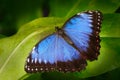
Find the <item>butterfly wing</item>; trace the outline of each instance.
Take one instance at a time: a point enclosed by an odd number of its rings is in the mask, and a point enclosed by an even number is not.
[[[97,11],[86,11],[88,12],[79,13],[68,20],[64,25],[63,29],[66,35],[72,40],[75,45],[86,59],[88,59],[92,61],[92,60],[97,59],[98,54],[99,56],[100,44],[100,40],[99,36],[100,28],[102,17],[102,16],[101,12]]]
[[[41,72],[48,71],[56,70],[65,72],[70,71],[79,71],[85,68],[86,64],[86,61],[83,59],[78,50],[77,50],[67,43],[61,36],[56,34],[52,34],[41,41],[35,46],[28,57],[26,61],[25,67],[25,71],[29,73]]]

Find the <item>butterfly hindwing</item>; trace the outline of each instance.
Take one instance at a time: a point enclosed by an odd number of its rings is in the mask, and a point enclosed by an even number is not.
[[[44,70],[45,71],[47,71],[47,69],[52,70],[54,70],[55,63],[54,62],[54,56],[51,56],[52,54],[50,50],[49,52],[50,48],[53,48],[52,44],[54,44],[55,38],[55,37],[51,35],[52,36],[49,36],[43,40],[38,43],[33,49],[28,57],[26,61],[25,67],[25,71],[29,73],[40,72]],[[49,62],[49,63],[46,62],[50,61]],[[47,48],[50,47],[49,49]]]
[[[88,12],[79,13],[74,16],[71,18],[65,23],[63,28],[65,33],[73,42],[82,54],[82,56],[83,54],[85,58],[86,56],[86,59],[92,60],[97,59],[97,58],[99,54],[100,44],[100,40],[99,36],[100,28],[102,17],[102,16],[101,12],[97,11],[86,11]]]
[[[25,71],[29,73],[40,72],[55,70],[66,72],[68,71],[72,72],[70,71],[79,71],[86,67],[86,62],[82,57],[78,50],[77,50],[67,43],[61,36],[56,34],[53,34],[49,36],[41,41],[35,46],[30,54],[27,59],[25,67]]]

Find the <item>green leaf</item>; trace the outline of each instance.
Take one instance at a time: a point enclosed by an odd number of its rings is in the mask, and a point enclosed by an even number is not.
[[[24,75],[26,74],[24,70],[24,66],[26,57],[27,57],[30,52],[32,48],[37,42],[55,31],[54,28],[57,24],[57,26],[62,26],[63,24],[66,20],[63,18],[55,18],[57,22],[57,23],[55,26],[54,23],[55,23],[54,18],[39,18],[23,26],[19,29],[18,33],[13,36],[6,38],[4,38],[0,39],[0,59],[1,63],[0,64],[0,75],[1,79],[6,79],[4,80],[11,79],[18,79]],[[104,37],[100,39],[102,39],[101,44],[101,53],[97,61],[89,62],[88,61],[88,65],[86,69],[86,70],[83,71],[79,73],[70,73],[73,75],[80,77],[88,77],[98,75],[113,69],[119,67],[120,65],[120,58],[119,52],[120,43],[119,45],[120,37],[114,38],[115,34],[113,37],[108,37],[110,38]],[[104,23],[103,26],[104,28],[105,26],[107,30],[108,29],[105,25],[108,23]],[[117,25],[113,26],[118,29],[120,28],[116,27]],[[104,31],[101,31],[101,34],[103,34]],[[107,19],[106,18],[104,22],[106,22]],[[116,19],[115,23],[118,23]],[[111,31],[109,32],[112,32],[112,30],[110,29]],[[15,77],[10,77],[13,76]],[[17,73],[17,77],[16,75]],[[6,76],[7,74],[7,78]]]
[[[101,35],[101,48],[100,55],[98,59],[98,60],[91,62],[88,61],[88,65],[84,71],[75,73],[66,73],[53,72],[41,74],[38,74],[26,75],[26,73],[24,70],[24,66],[26,58],[36,43],[38,42],[50,34],[52,34],[55,30],[55,26],[59,26],[62,27],[63,23],[72,15],[78,12],[86,10],[92,10],[98,9],[102,11],[104,13],[112,13],[118,8],[120,3],[119,0],[114,0],[116,1],[110,0],[108,0],[107,4],[105,1],[101,0],[101,2],[100,4],[100,0],[77,0],[79,1],[71,0],[69,1],[69,5],[67,0],[66,1],[64,0],[65,5],[65,8],[61,7],[64,5],[62,5],[63,1],[55,0],[50,0],[50,3],[51,11],[49,16],[57,16],[55,17],[51,17],[35,19],[35,20],[28,23],[20,27],[18,31],[15,35],[9,37],[1,38],[0,41],[0,79],[5,80],[10,80],[25,79],[27,80],[32,78],[37,75],[39,77],[36,79],[40,79],[45,78],[46,75],[49,79],[49,76],[52,80],[56,75],[56,79],[58,77],[63,80],[67,79],[65,77],[75,76],[70,79],[73,79],[74,77],[79,80],[78,78],[85,78],[102,74],[109,71],[114,69],[120,66],[120,52],[119,47],[120,49],[120,42],[119,44],[120,38],[120,29],[119,25],[120,19],[120,14],[104,14],[103,17],[103,22],[100,37]],[[17,23],[24,23],[24,17],[23,17],[19,19]],[[64,18],[57,18],[59,17],[66,17]],[[32,15],[33,14],[28,15],[31,17]],[[102,4],[102,3],[104,3],[104,7]],[[63,79],[61,78],[62,76],[63,78]]]
[[[45,37],[50,34],[54,32],[54,27],[55,27],[53,18],[39,18],[41,19],[37,19],[21,27],[21,28],[18,32],[18,33],[13,36],[6,38],[4,38],[0,39],[0,63],[1,61],[0,66],[0,75],[1,79],[5,79],[6,80],[11,79],[15,79],[15,80],[20,78],[22,75],[26,74],[24,70],[24,67],[26,56],[28,56],[28,54],[32,49],[32,48],[37,42]],[[58,26],[62,24],[61,22],[63,22],[63,19],[57,19],[56,17],[56,19],[58,22]],[[18,74],[17,76],[15,75]],[[15,76],[13,77],[10,76]],[[6,76],[7,74],[7,78]]]
[[[110,38],[104,37],[102,38],[101,39],[101,48],[100,53],[101,53],[98,58],[98,60],[92,62],[88,62],[88,66],[87,66],[86,70],[80,73],[75,73],[80,77],[84,77],[82,78],[87,77],[99,75],[106,72],[114,69],[120,67],[120,53],[119,55],[120,51],[119,49],[120,47],[120,42],[119,44],[120,38]]]

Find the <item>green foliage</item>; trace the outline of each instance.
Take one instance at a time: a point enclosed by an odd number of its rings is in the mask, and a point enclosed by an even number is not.
[[[89,77],[97,76],[107,72],[112,76],[109,71],[113,70],[120,67],[120,49],[119,51],[120,45],[120,29],[119,25],[120,19],[120,14],[115,12],[118,8],[120,4],[120,0],[50,0],[40,1],[36,0],[32,2],[32,1],[27,0],[27,2],[24,2],[24,0],[21,0],[20,4],[25,3],[22,5],[20,5],[14,4],[17,8],[13,7],[13,3],[11,2],[15,2],[18,3],[17,1],[7,1],[11,3],[9,3],[9,7],[6,8],[10,10],[10,14],[6,14],[11,16],[15,15],[15,20],[17,21],[12,21],[12,23],[17,30],[17,33],[13,35],[8,37],[1,34],[0,37],[0,80],[23,80],[21,79],[30,80],[42,80],[40,79],[47,80],[51,80],[55,79],[60,80],[78,80],[81,78],[86,78],[86,80],[89,80],[88,76]],[[26,58],[32,49],[35,44],[48,35],[53,33],[55,30],[55,26],[59,26],[62,27],[66,20],[70,17],[78,12],[84,11],[86,10],[99,10],[104,13],[103,14],[103,20],[101,32],[100,34],[101,38],[101,47],[100,54],[98,58],[98,60],[91,62],[88,61],[88,65],[85,70],[81,71],[82,72],[68,73],[51,72],[47,73],[27,74],[24,70],[24,66]],[[47,3],[45,4],[49,5],[50,10],[49,17],[42,17],[42,3]],[[0,25],[4,24],[7,22],[5,21]],[[34,5],[31,7],[32,3]],[[26,7],[24,9],[23,5]],[[80,79],[83,80],[85,79]]]

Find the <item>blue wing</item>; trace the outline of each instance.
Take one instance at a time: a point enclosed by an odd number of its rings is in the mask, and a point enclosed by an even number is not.
[[[81,50],[82,50],[86,51],[87,47],[89,47],[88,43],[90,39],[89,35],[93,34],[92,33],[92,23],[91,25],[92,19],[91,21],[92,17],[90,15],[83,13],[80,14],[70,19],[71,20],[67,22],[64,28],[65,33],[70,37],[77,47]]]
[[[68,68],[69,68],[67,62],[74,62],[69,64],[74,66],[69,69],[69,70],[73,69],[73,71],[75,70],[76,66],[75,67],[73,63],[77,62],[78,64],[79,62],[82,63],[78,65],[80,66],[78,67],[83,66],[84,69],[86,62],[87,61],[84,61],[79,52],[80,51],[78,51],[66,42],[60,35],[54,34],[52,35],[51,35],[46,38],[39,43],[38,44],[38,45],[34,47],[30,55],[27,59],[27,64],[26,62],[25,70],[28,72],[34,72],[45,71],[49,70],[49,71],[53,69],[57,69],[61,71],[65,71],[67,67]],[[80,70],[79,68],[78,70]],[[78,60],[80,61],[77,61]],[[31,66],[32,65],[34,66]]]
[[[85,55],[85,57],[91,60],[96,59],[98,54],[99,54],[100,45],[99,44],[100,41],[99,36],[100,29],[101,19],[102,19],[101,17],[101,13],[98,11],[89,11],[87,12],[79,13],[71,18],[65,23],[64,28],[63,28],[66,35],[70,37],[70,38],[77,47],[81,53],[85,53],[82,55]]]
[[[101,17],[101,13],[98,11],[87,11],[89,12],[79,13],[71,18],[65,23],[63,28],[64,32],[70,40],[67,41],[73,42],[72,44],[68,42],[66,42],[62,37],[62,33],[61,35],[55,34],[53,34],[47,37],[38,43],[33,49],[27,59],[25,67],[25,71],[29,73],[39,72],[44,71],[48,71],[57,70],[65,72],[68,71],[79,71],[85,68],[86,64],[86,59],[92,60],[97,59],[97,57],[99,53],[100,46],[99,44],[100,40],[99,38],[100,26],[102,18]]]

